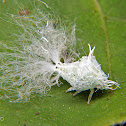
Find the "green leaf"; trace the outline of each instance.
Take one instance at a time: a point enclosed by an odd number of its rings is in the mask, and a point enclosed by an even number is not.
[[[119,122],[126,121],[126,6],[125,8],[126,2],[125,0],[88,0],[44,0],[55,12],[63,21],[69,20],[69,22],[76,23],[76,31],[77,45],[76,49],[80,51],[81,55],[85,55],[83,51],[83,48],[88,55],[88,48],[87,44],[89,43],[93,46],[96,46],[95,53],[96,58],[101,65],[102,63],[102,68],[105,73],[110,73],[110,78],[115,81],[119,83],[121,88],[114,91],[97,91],[94,95],[89,105],[86,104],[89,91],[82,92],[75,97],[72,96],[73,92],[65,93],[65,91],[71,86],[62,79],[63,84],[59,87],[55,86],[51,88],[53,89],[47,94],[50,96],[40,97],[35,97],[31,99],[29,103],[11,103],[6,100],[1,100],[0,111],[0,125],[7,126],[21,125],[36,126],[53,126],[55,125],[60,126],[64,125],[71,126],[92,126],[111,125]],[[19,27],[13,27],[14,25],[10,23],[11,21],[10,17],[3,14],[7,13],[12,14],[17,14],[23,9],[27,9],[31,13],[34,8],[41,5],[40,1],[36,2],[32,0],[2,0],[0,3],[0,41],[4,41],[7,44],[9,40],[13,42],[14,38],[11,36],[13,33],[20,32],[16,29]]]

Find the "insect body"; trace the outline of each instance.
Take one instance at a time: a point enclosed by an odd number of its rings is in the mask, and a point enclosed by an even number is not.
[[[91,46],[89,44],[89,49],[90,51],[88,56],[84,56],[78,61],[71,63],[60,63],[56,64],[56,68],[55,68],[59,75],[63,77],[72,87],[69,88],[66,92],[72,91],[75,90],[77,91],[73,94],[74,96],[82,91],[89,90],[90,88],[91,92],[88,98],[88,102],[87,103],[89,104],[91,99],[94,92],[94,88],[99,89],[109,89],[113,90],[112,86],[115,85],[118,87],[118,83],[114,82],[115,81],[108,80],[108,79],[107,75],[103,72],[99,64],[96,60],[95,56],[93,56],[94,51],[95,47],[91,50]]]

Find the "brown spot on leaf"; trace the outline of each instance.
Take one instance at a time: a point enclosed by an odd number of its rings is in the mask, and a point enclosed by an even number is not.
[[[24,9],[20,11],[17,13],[21,16],[25,16],[30,14],[30,12],[28,10]]]
[[[36,112],[36,115],[39,115],[39,112]]]

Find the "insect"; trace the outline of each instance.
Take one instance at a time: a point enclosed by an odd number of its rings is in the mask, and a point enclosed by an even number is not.
[[[103,72],[100,65],[93,54],[94,54],[95,46],[92,50],[90,44],[88,44],[89,48],[89,56],[84,56],[77,61],[78,54],[73,50],[73,46],[75,42],[75,27],[71,26],[70,28],[73,30],[67,30],[66,26],[60,25],[55,28],[54,21],[53,22],[55,16],[50,16],[51,14],[45,11],[41,11],[40,8],[36,8],[34,15],[27,16],[27,18],[23,18],[30,13],[25,9],[19,13],[22,16],[13,16],[14,21],[19,25],[23,32],[19,35],[16,43],[17,47],[9,46],[6,44],[1,42],[1,47],[5,50],[10,50],[1,52],[2,63],[1,64],[1,70],[0,68],[1,74],[0,79],[1,85],[0,90],[4,92],[2,97],[8,98],[11,102],[17,102],[26,101],[30,100],[31,95],[39,94],[42,95],[49,91],[53,85],[59,85],[59,78],[61,77],[68,82],[71,86],[66,92],[75,90],[74,96],[82,91],[90,90],[90,92],[87,103],[89,104],[95,89],[100,90],[106,89],[114,90],[119,87],[119,84],[111,80],[108,80],[108,76]],[[115,85],[115,88],[112,87]]]
[[[109,89],[114,90],[120,85],[114,81],[108,80],[108,76],[102,71],[101,67],[97,61],[96,60],[95,56],[93,55],[95,47],[92,50],[90,44],[88,44],[89,46],[89,55],[87,56],[83,56],[82,58],[75,62],[69,63],[57,63],[55,68],[59,75],[69,83],[70,83],[71,87],[65,92],[67,92],[75,90],[76,92],[72,95],[74,96],[82,91],[89,90],[91,91],[89,95],[87,104],[89,104],[91,99],[94,92],[95,87],[97,90],[102,89],[100,90],[107,89],[105,90]],[[114,85],[116,85],[116,88],[111,87]]]

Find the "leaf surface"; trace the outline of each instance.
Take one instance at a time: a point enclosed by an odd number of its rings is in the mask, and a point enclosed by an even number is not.
[[[89,91],[82,92],[75,97],[72,96],[73,92],[65,93],[65,91],[71,86],[62,79],[63,84],[59,87],[55,86],[51,88],[53,89],[47,94],[50,96],[40,97],[36,97],[32,98],[30,102],[26,103],[10,103],[6,100],[1,100],[0,111],[0,124],[6,126],[21,125],[46,126],[51,126],[55,125],[60,126],[64,125],[81,126],[105,126],[113,124],[124,121],[126,121],[126,12],[126,0],[115,0],[113,1],[107,0],[49,0],[44,0],[44,2],[48,4],[54,10],[56,14],[60,16],[61,20],[72,22],[73,24],[76,23],[76,36],[77,40],[76,47],[79,52],[80,50],[81,56],[84,55],[84,50],[88,55],[88,43],[90,43],[92,47],[96,45],[95,54],[96,58],[101,65],[102,63],[102,68],[105,73],[110,73],[110,78],[115,81],[119,82],[121,88],[114,91],[97,91],[94,95],[89,105],[86,104]],[[0,7],[1,11],[0,16],[0,41],[4,40],[6,42],[13,41],[12,34],[18,32],[11,22],[10,17],[6,17],[6,21],[1,19],[5,17],[4,13],[17,14],[22,8],[27,9],[31,14],[33,9],[38,7],[36,6],[41,6],[40,2],[36,3],[31,0],[18,0],[10,1],[4,0],[0,2]]]

